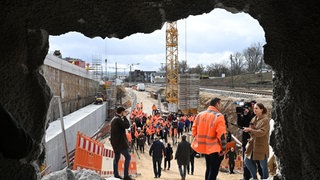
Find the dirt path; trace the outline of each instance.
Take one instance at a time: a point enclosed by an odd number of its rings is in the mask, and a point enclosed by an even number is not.
[[[153,169],[152,160],[148,153],[150,147],[146,145],[144,154],[139,152],[140,160],[137,156],[137,171],[139,175],[134,179],[138,180],[146,180],[153,179],[154,177]],[[205,161],[203,157],[195,158],[195,166],[194,175],[188,175],[187,173],[186,179],[199,180],[203,180],[205,172]],[[137,97],[137,102],[143,102],[144,106],[144,112],[150,114],[151,114],[151,107],[153,104],[157,104],[157,100],[153,99],[148,96],[148,92],[139,92],[133,90]],[[176,160],[171,160],[171,166],[170,170],[162,171],[160,179],[167,180],[180,180],[181,178],[179,173],[177,164]],[[238,180],[242,178],[242,174],[239,172],[235,174],[230,174],[226,172],[219,172],[218,179],[221,180]],[[173,146],[174,154],[176,150],[176,146]],[[162,161],[162,168],[164,164]],[[168,141],[171,143],[171,140]]]

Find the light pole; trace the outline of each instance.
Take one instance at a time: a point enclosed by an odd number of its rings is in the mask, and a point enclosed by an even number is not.
[[[129,70],[129,85],[131,83],[132,79],[131,71],[131,67],[135,65],[139,65],[141,63],[136,63],[132,64],[129,64],[130,69]]]

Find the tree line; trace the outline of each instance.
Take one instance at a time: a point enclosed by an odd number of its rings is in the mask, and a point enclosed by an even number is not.
[[[225,76],[229,76],[242,74],[247,73],[253,73],[272,70],[270,66],[264,63],[263,54],[263,46],[259,43],[253,43],[251,46],[243,50],[243,52],[236,52],[230,55],[229,59],[224,61],[221,63],[212,63],[205,66],[201,64],[198,64],[194,67],[190,67],[185,60],[179,61],[179,73],[189,73],[194,74],[192,73],[213,77],[221,77],[223,73]],[[165,71],[165,66],[158,69],[161,71]]]

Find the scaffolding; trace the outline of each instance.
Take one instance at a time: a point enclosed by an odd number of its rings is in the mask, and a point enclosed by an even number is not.
[[[93,60],[92,58],[92,63],[91,68],[93,72],[94,80],[99,81],[101,81],[103,76],[103,73],[102,60],[98,58],[94,58]]]

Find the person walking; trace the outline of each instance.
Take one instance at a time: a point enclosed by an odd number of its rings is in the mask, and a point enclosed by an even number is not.
[[[170,143],[167,143],[167,147],[165,149],[165,153],[164,166],[164,170],[165,170],[167,166],[168,168],[166,169],[169,170],[170,168],[170,163],[173,158],[173,151]],[[168,163],[168,166],[167,165]]]
[[[230,151],[227,152],[226,157],[228,158],[229,168],[230,174],[234,174],[234,170],[233,172],[235,165],[235,160],[237,157],[237,155],[233,147],[232,148],[231,146]]]
[[[157,108],[155,104],[153,104],[152,107],[152,115],[156,115],[155,114],[157,110]]]
[[[146,148],[144,148],[146,140],[146,137],[142,131],[141,131],[139,135],[138,134],[138,139],[137,139],[140,152],[143,153],[144,153],[144,149]]]
[[[126,134],[126,129],[130,127],[130,125],[129,120],[125,117],[129,114],[128,113],[123,107],[118,107],[116,111],[116,114],[111,121],[111,138],[110,136],[111,144],[115,154],[113,163],[114,177],[122,179],[123,178],[119,175],[118,168],[118,164],[120,157],[121,153],[125,158],[124,167],[124,180],[132,180],[128,173],[131,157],[129,153],[129,146]]]
[[[262,170],[262,174],[261,179],[268,179],[269,176],[268,171],[268,162],[267,162],[269,155],[269,132],[270,128],[269,119],[267,115],[267,110],[262,103],[258,103],[254,105],[254,109],[255,117],[251,121],[249,127],[245,127],[242,131],[250,133],[251,138],[248,141],[246,148],[244,161],[247,167],[248,168],[253,179],[257,179],[257,172],[256,161],[259,161],[259,165],[260,165]]]
[[[175,155],[175,158],[177,161],[178,166],[180,175],[182,180],[185,180],[186,176],[186,170],[190,160],[191,148],[191,147],[190,143],[186,141],[186,135],[182,135],[181,141],[178,145]]]
[[[221,162],[223,159],[226,149],[226,135],[227,133],[225,120],[223,114],[219,112],[222,106],[220,98],[214,98],[210,101],[210,105],[207,110],[200,112],[196,117],[193,124],[192,129],[192,134],[194,137],[191,147],[197,152],[205,155],[206,167],[205,180],[216,180]]]
[[[149,151],[149,155],[152,156],[153,164],[153,169],[155,177],[156,178],[160,178],[161,176],[161,163],[163,155],[165,152],[165,147],[163,143],[161,142],[157,136],[155,136],[154,141],[151,146]]]
[[[197,153],[191,148],[190,158],[190,162],[187,167],[187,172],[189,175],[191,170],[191,175],[193,175],[194,171],[194,157],[195,157]]]

